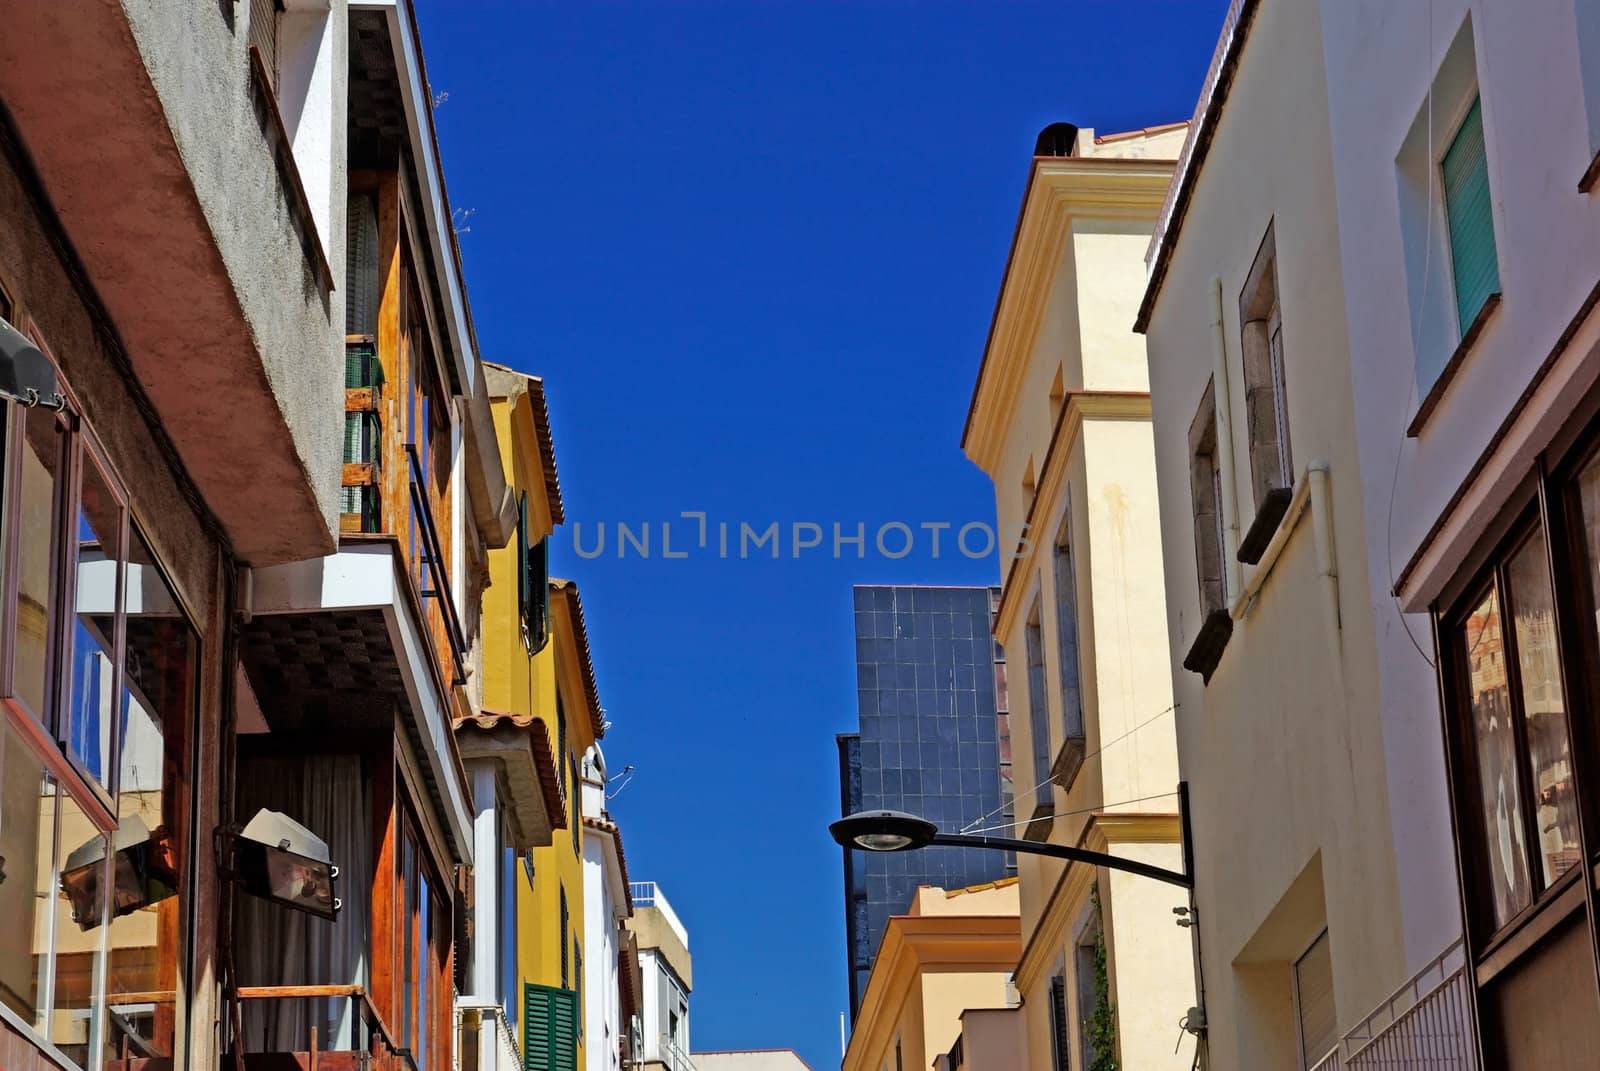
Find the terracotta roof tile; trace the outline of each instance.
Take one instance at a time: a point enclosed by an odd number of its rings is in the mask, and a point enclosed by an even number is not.
[[[532,750],[546,809],[553,828],[566,828],[566,806],[562,782],[548,729],[542,718],[533,715],[484,709],[476,715],[455,719],[456,732],[476,730],[487,733],[510,732],[527,729],[530,733],[529,743]]]

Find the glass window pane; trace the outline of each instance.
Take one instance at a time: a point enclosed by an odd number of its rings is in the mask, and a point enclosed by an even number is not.
[[[123,690],[120,706],[122,741],[117,811],[123,830],[141,827],[150,833],[144,847],[128,857],[134,880],[118,882],[118,909],[111,924],[108,996],[113,1012],[109,1059],[122,1057],[122,1047],[154,1057],[173,1057],[177,1016],[182,1005],[178,967],[183,957],[185,848],[188,842],[191,728],[196,646],[194,634],[143,542],[135,532],[131,540],[124,582],[126,625]]]
[[[48,623],[52,618],[56,594],[53,577],[57,540],[56,489],[61,474],[64,437],[53,414],[33,409],[24,415],[24,440],[15,507],[19,515],[17,619],[14,660],[15,694],[40,721],[46,720],[48,657],[50,651]]]
[[[1462,627],[1461,639],[1468,675],[1473,734],[1479,774],[1486,860],[1491,888],[1494,925],[1498,928],[1531,902],[1531,888],[1527,869],[1523,819],[1518,789],[1516,754],[1510,708],[1498,600],[1492,589],[1472,612]]]
[[[68,653],[68,696],[59,732],[69,752],[92,778],[109,787],[113,732],[116,720],[113,716],[114,663],[116,647],[116,609],[123,551],[122,546],[123,507],[102,472],[85,452],[78,517],[75,595],[76,611],[72,621]]]
[[[81,1066],[88,1067],[95,1016],[99,1014],[104,1004],[94,999],[95,976],[101,948],[100,920],[104,917],[104,890],[107,884],[106,837],[72,796],[58,789],[59,861],[54,903],[53,1000],[48,1032],[49,1040]],[[77,905],[67,896],[68,888],[87,890]]]
[[[0,882],[0,971],[0,1001],[35,1028],[43,1026],[42,968],[47,963],[53,913],[50,909],[55,838],[54,786],[36,757],[4,719],[0,717],[0,857],[4,858],[5,880]]]
[[[1568,741],[1567,717],[1560,673],[1559,652],[1554,623],[1553,600],[1542,530],[1537,531],[1508,564],[1508,598],[1516,642],[1529,765],[1536,810],[1536,825],[1543,884],[1547,886],[1581,859],[1578,816]]]

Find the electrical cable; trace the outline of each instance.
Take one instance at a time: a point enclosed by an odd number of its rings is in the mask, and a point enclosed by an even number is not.
[[[1427,313],[1427,297],[1431,280],[1434,213],[1434,168],[1431,162],[1433,154],[1433,81],[1434,77],[1433,28],[1433,2],[1429,0],[1427,7],[1427,75],[1429,82],[1426,97],[1426,135],[1425,150],[1428,161],[1425,204],[1424,259],[1422,282],[1418,304],[1419,311],[1411,332],[1413,360],[1420,348],[1422,319]],[[1395,451],[1385,528],[1385,555],[1389,581],[1389,594],[1405,635],[1430,669],[1436,669],[1434,661],[1414,635],[1396,590],[1396,579],[1392,549],[1394,508],[1402,457],[1405,447],[1406,429],[1403,425]],[[1410,408],[1417,389],[1416,377],[1413,373],[1406,402],[1401,411],[1402,421]]]
[[[1104,742],[1093,752],[1086,754],[1082,762],[1087,763],[1090,759],[1098,756],[1111,746],[1124,740],[1178,708],[1179,704],[1173,703],[1159,712],[1118,736]],[[1032,797],[1046,785],[1052,783],[1052,778],[1048,777],[1019,795],[1013,793],[1012,806],[1018,801]],[[973,827],[993,817],[1005,809],[1005,804],[971,821],[958,832],[965,834]]]

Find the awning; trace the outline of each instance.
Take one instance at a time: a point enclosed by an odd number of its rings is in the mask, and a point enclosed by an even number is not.
[[[28,338],[5,320],[0,319],[0,393],[25,405],[41,405],[60,410],[65,404],[53,364]]]

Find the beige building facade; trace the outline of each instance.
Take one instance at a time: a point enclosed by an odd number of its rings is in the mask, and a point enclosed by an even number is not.
[[[1145,282],[1143,258],[1186,131],[1185,124],[1096,138],[1091,130],[1058,123],[1041,133],[963,438],[964,449],[995,483],[998,527],[1008,542],[995,633],[1006,651],[1017,833],[1029,839],[1101,851],[1181,872],[1175,713],[1164,633],[1165,601],[1148,378],[1143,340],[1128,331]],[[1174,923],[1188,900],[1185,889],[1132,874],[1019,854],[1023,946],[1014,977],[1022,1002],[1027,1067],[1088,1067],[1108,1044],[1125,1068],[1190,1068],[1194,1044],[1177,1025],[1194,1002],[1190,937]]]
[[[1009,978],[1020,950],[1018,879],[1008,879],[966,889],[949,890],[928,886],[919,888],[907,914],[890,917],[842,1063],[842,1071],[900,1071],[932,1067],[936,1057],[946,1056],[961,1043],[963,1015],[974,1009],[1004,1009],[1015,1005]]]
[[[1385,558],[1393,520],[1412,513],[1415,492],[1391,499],[1398,426],[1383,429],[1385,460],[1374,464],[1361,440],[1364,408],[1352,384],[1353,335],[1371,314],[1345,287],[1375,269],[1340,245],[1346,220],[1383,211],[1371,195],[1345,204],[1336,185],[1336,149],[1384,160],[1391,199],[1406,162],[1369,144],[1370,112],[1359,143],[1333,136],[1324,19],[1340,5],[1239,1],[1232,6],[1150,256],[1150,279],[1136,322],[1148,343],[1179,753],[1190,788],[1208,1066],[1246,1069],[1376,1067],[1428,1052],[1432,1067],[1473,1067],[1437,708],[1427,684],[1431,641],[1424,621],[1410,639],[1388,591],[1394,577]]]

